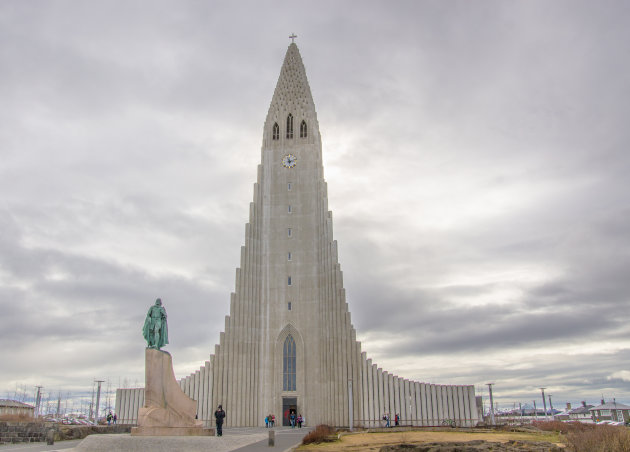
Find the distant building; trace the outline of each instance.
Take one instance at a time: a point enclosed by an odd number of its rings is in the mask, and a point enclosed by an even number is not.
[[[594,422],[607,421],[630,423],[630,406],[615,402],[615,401],[606,403],[602,398],[601,405],[590,408],[591,417]]]
[[[591,422],[592,420],[590,409],[593,408],[593,405],[588,404],[587,405],[585,401],[581,401],[582,405],[569,411],[569,420],[575,421],[586,422]]]
[[[19,415],[33,417],[35,408],[36,407],[17,401],[5,399],[0,399],[0,415]]]
[[[554,416],[555,420],[568,421],[577,421],[582,422],[589,423],[593,422],[592,416],[589,410],[594,406],[589,404],[587,405],[585,401],[580,402],[582,405],[575,408],[572,408],[570,403],[567,404],[566,410]]]

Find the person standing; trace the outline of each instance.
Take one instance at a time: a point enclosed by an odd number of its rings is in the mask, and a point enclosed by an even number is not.
[[[395,417],[395,426],[399,426],[399,416],[396,412]]]
[[[218,409],[216,410],[214,414],[216,421],[217,436],[222,436],[222,427],[226,414],[224,410],[222,409],[222,405],[218,405]]]
[[[301,428],[302,428],[302,423],[303,419],[301,414],[299,414],[297,418],[298,427]]]
[[[291,411],[290,414],[290,422],[291,428],[295,428],[295,426],[296,416],[294,411]]]
[[[269,428],[269,416],[266,416],[265,419],[265,424],[266,428]]]

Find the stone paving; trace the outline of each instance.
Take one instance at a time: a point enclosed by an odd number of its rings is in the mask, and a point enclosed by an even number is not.
[[[23,452],[52,452],[56,451],[71,452],[102,452],[123,451],[137,452],[150,450],[154,452],[191,452],[212,450],[218,452],[248,452],[269,451],[284,452],[301,442],[301,438],[311,430],[308,428],[294,429],[278,426],[275,430],[275,447],[268,447],[269,428],[236,428],[224,429],[224,436],[220,437],[132,437],[128,434],[91,435],[82,440],[62,441],[48,446],[44,443],[0,446],[0,452],[18,451]]]

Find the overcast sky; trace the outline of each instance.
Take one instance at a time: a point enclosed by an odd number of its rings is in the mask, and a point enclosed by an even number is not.
[[[329,198],[349,306],[363,349],[383,368],[404,377],[443,384],[473,384],[486,395],[485,382],[495,382],[495,399],[503,406],[540,400],[539,386],[547,387],[556,407],[604,398],[630,403],[630,5],[625,1],[129,1],[5,1],[0,2],[0,397],[12,397],[16,387],[42,385],[49,394],[91,392],[94,378],[142,386],[144,378],[143,318],[156,297],[162,297],[169,316],[170,346],[178,379],[197,369],[214,350],[228,310],[260,157],[262,127],[292,31],[296,33],[318,113]]]

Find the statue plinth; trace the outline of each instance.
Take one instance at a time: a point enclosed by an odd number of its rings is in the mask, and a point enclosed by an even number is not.
[[[147,348],[145,355],[146,362],[145,367],[145,397],[144,406],[138,410],[138,426],[132,429],[131,436],[214,436],[214,429],[204,429],[202,421],[195,419],[197,402],[185,394],[177,382],[174,375],[171,355],[167,352],[155,349]]]

